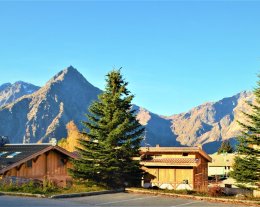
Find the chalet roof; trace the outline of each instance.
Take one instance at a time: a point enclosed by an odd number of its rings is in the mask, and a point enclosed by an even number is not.
[[[5,145],[0,147],[0,174],[8,170],[34,158],[46,152],[51,150],[55,150],[72,158],[76,158],[75,154],[71,153],[64,149],[58,146],[54,146],[50,144],[7,144]]]
[[[145,162],[155,162],[170,163],[196,163],[200,160],[199,159],[191,158],[154,158],[156,159],[146,160],[142,161]]]
[[[200,159],[192,158],[156,158],[149,160],[145,160],[141,161],[141,164],[145,166],[197,166],[197,165],[200,161]]]
[[[198,153],[203,157],[209,162],[213,161],[212,160],[210,156],[204,151],[203,151],[201,147],[141,147],[140,149],[140,153],[143,154],[156,154],[154,153],[167,154],[184,153]]]

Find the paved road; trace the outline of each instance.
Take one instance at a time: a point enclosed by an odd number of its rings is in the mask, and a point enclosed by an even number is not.
[[[214,203],[203,201],[194,200],[177,198],[169,197],[157,196],[137,194],[119,193],[109,194],[93,196],[76,198],[60,199],[50,199],[34,198],[22,197],[4,196],[0,196],[0,207],[62,207],[86,207],[90,206],[99,207],[115,206],[128,207],[132,206],[135,207],[141,206],[172,207],[246,207],[246,205],[239,205],[219,203]]]

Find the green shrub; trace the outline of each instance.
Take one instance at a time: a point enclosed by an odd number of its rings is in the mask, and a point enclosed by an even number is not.
[[[17,183],[13,183],[12,181],[0,182],[0,191],[9,192],[31,193],[34,194],[43,194],[48,195],[64,193],[64,194],[69,193],[75,193],[86,192],[95,191],[106,190],[106,188],[95,183],[91,182],[86,182],[76,181],[69,187],[64,188],[58,187],[52,182],[46,179],[44,179],[42,183],[32,181],[25,183],[21,184]]]
[[[43,180],[42,191],[45,195],[46,194],[58,191],[60,190],[54,185],[54,183],[49,180],[45,179]]]
[[[54,186],[51,182],[46,180],[46,181],[43,182],[43,185],[39,185],[39,183],[36,183],[33,181],[28,182],[23,184],[15,183],[14,184],[11,180],[9,183],[5,183],[5,182],[0,184],[0,191],[13,192],[31,193],[34,194],[47,194],[49,193],[58,191],[58,188]]]

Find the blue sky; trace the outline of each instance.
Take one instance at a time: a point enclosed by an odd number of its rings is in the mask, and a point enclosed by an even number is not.
[[[150,1],[127,1],[119,2],[99,1],[95,2],[87,1],[72,2],[66,1],[27,2],[23,1],[13,2],[0,1],[0,84],[20,80],[26,81],[38,85],[42,85],[58,72],[69,65],[73,65],[94,85],[102,89],[104,88],[104,77],[111,69],[122,67],[124,76],[129,83],[129,88],[136,97],[134,102],[158,114],[169,115],[186,111],[193,107],[208,101],[215,101],[227,96],[231,96],[243,90],[251,90],[255,85],[260,66],[260,2],[236,1],[200,1],[168,1],[162,2]]]

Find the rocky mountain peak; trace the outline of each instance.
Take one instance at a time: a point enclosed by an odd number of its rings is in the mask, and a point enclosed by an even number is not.
[[[74,78],[78,77],[77,78],[79,77],[85,79],[82,75],[77,69],[72,66],[70,66],[66,68],[56,74],[50,81],[54,82],[57,81],[64,80],[66,78],[73,76]]]
[[[0,114],[4,114],[6,115],[0,116],[0,134],[6,134],[10,137],[11,142],[18,143],[25,142],[23,143],[47,142],[53,137],[60,139],[67,136],[66,124],[72,120],[78,125],[81,126],[79,122],[85,119],[84,115],[87,111],[87,109],[91,102],[96,99],[101,90],[92,85],[74,68],[71,66],[66,68],[58,73],[36,92],[30,95],[24,96],[11,104],[0,110]],[[14,125],[9,123],[19,123]],[[7,124],[6,120],[9,120]]]
[[[83,86],[84,84],[85,88],[87,86],[91,88],[94,87],[93,85],[88,82],[85,78],[77,69],[72,66],[69,66],[55,75],[53,78],[48,81],[44,87],[45,89],[51,87],[56,87],[56,85],[63,85],[64,88],[65,86],[75,88],[75,86]]]
[[[21,81],[17,81],[13,84],[16,85],[26,85],[26,84],[30,85],[32,84],[19,80]]]
[[[54,76],[51,80],[55,81],[62,80],[67,76],[71,76],[80,75],[78,74],[82,75],[72,66],[70,66],[66,68],[61,71]]]

